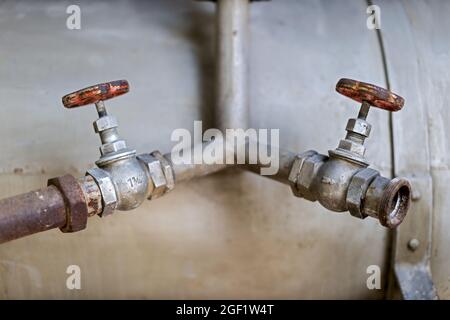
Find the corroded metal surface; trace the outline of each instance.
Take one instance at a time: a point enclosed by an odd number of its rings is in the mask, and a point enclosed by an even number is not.
[[[350,79],[340,79],[336,86],[336,91],[356,101],[361,102],[365,101],[374,106],[385,110],[392,111],[397,111],[401,110],[404,104],[404,99],[396,94],[393,93],[383,88],[371,84]]]
[[[63,105],[67,108],[72,108],[94,103],[100,101],[107,100],[120,95],[127,93],[129,90],[129,83],[125,80],[110,81],[112,82],[103,83],[91,86],[74,92],[66,95],[62,99]]]
[[[66,212],[64,198],[58,189],[54,185],[49,187],[33,191],[27,193],[4,199],[0,201],[0,243],[6,242],[12,240],[39,232],[44,231],[63,226],[66,224]]]
[[[73,232],[83,230],[86,226],[88,217],[96,214],[102,209],[101,196],[97,185],[90,176],[76,180],[71,174],[59,177],[48,180],[48,187],[34,191],[1,200],[0,203],[0,243],[20,238],[25,236],[59,227],[64,232]]]
[[[102,199],[102,195],[99,187],[91,175],[86,175],[86,176],[78,179],[78,182],[83,190],[88,211],[88,216],[90,217],[97,214],[101,213],[103,209]]]
[[[411,189],[410,183],[405,178],[393,178],[385,188],[381,197],[378,210],[380,223],[384,226],[390,228],[396,228],[403,220],[409,210]]]
[[[70,175],[65,175],[63,176],[49,179],[48,184],[50,186],[52,185],[58,188],[63,196],[66,208],[67,219],[65,225],[61,227],[61,231],[66,232],[74,232],[82,230],[86,228],[89,211],[86,202],[83,190],[75,178]]]

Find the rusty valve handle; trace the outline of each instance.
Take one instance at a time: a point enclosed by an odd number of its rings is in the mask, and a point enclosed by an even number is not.
[[[400,96],[386,89],[371,84],[344,78],[339,80],[336,86],[336,91],[343,95],[361,103],[366,102],[371,105],[385,110],[393,112],[401,110],[404,104],[404,99]]]
[[[124,80],[116,80],[91,86],[74,92],[66,95],[62,99],[63,105],[67,108],[73,108],[95,103],[113,98],[126,93],[129,91],[129,86],[128,81]]]

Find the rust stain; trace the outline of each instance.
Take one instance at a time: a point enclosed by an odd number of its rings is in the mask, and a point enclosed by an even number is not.
[[[66,207],[67,217],[67,222],[65,226],[61,228],[61,231],[66,232],[74,232],[82,230],[86,228],[88,215],[88,210],[83,190],[75,178],[71,175],[66,175],[48,180],[48,186],[52,185],[58,188],[63,196]]]
[[[102,204],[102,199],[100,190],[97,184],[91,176],[87,175],[80,182],[84,191],[84,195],[87,203],[88,213],[89,217],[97,214],[101,213],[103,207]]]
[[[65,225],[66,221],[66,211],[63,196],[55,186],[33,191],[1,200],[0,201],[0,243],[26,236],[31,234],[44,231]]]

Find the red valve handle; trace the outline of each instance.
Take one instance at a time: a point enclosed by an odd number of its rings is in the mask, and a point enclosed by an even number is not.
[[[344,78],[339,80],[336,86],[336,91],[343,95],[348,97],[356,101],[361,102],[366,101],[371,105],[385,110],[394,112],[401,110],[404,104],[404,99],[396,94],[393,93],[386,89],[371,84]]]
[[[63,105],[67,108],[73,108],[82,106],[113,98],[120,95],[127,93],[129,90],[129,83],[125,80],[110,81],[112,82],[103,83],[91,86],[74,92],[66,95],[62,99]]]

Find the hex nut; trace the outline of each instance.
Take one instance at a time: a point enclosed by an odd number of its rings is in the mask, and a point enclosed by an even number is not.
[[[151,192],[148,196],[149,200],[156,198],[160,196],[165,192],[166,186],[166,181],[162,167],[159,160],[149,154],[142,154],[137,156],[137,159],[142,162],[145,166],[150,177],[153,188]]]
[[[310,201],[316,201],[317,199],[310,190],[310,188],[319,169],[324,162],[327,158],[326,156],[319,154],[315,154],[305,159],[299,173],[297,183],[297,188],[299,192],[303,194],[303,198],[304,198]]]
[[[48,180],[47,185],[49,186],[53,185],[60,190],[65,202],[67,218],[65,226],[61,227],[60,230],[65,233],[69,233],[79,231],[85,229],[87,225],[88,213],[88,209],[82,188],[76,179],[71,175],[66,175],[54,178]]]
[[[123,140],[117,140],[111,143],[104,144],[100,147],[100,151],[102,155],[103,155],[120,151],[127,148],[126,142]]]
[[[299,188],[299,178],[306,160],[318,154],[315,150],[310,150],[300,154],[298,154],[294,160],[288,178],[293,194],[298,197],[308,197],[309,193],[308,190],[304,190],[304,188]]]
[[[363,219],[367,217],[367,215],[363,213],[362,208],[364,203],[364,199],[368,188],[370,184],[376,177],[380,175],[378,171],[370,168],[365,168],[360,170],[352,177],[349,185],[347,190],[346,203],[349,211],[351,215],[358,218]]]
[[[290,174],[289,172],[288,180],[290,184],[290,186],[295,196],[300,197],[302,195],[298,193],[296,185],[299,173],[304,160],[300,155],[296,155],[296,156],[291,167]]]
[[[165,176],[166,180],[166,188],[167,188],[166,192],[168,192],[174,189],[175,185],[175,179],[172,167],[169,161],[158,151],[154,151],[150,154],[159,160]]]
[[[149,171],[154,187],[154,188],[149,198],[149,200],[157,198],[163,195],[166,189],[166,179],[160,161],[155,158],[151,156],[149,156],[153,158],[152,159],[148,164]]]
[[[102,217],[112,214],[116,208],[118,200],[116,192],[113,181],[109,175],[106,171],[99,168],[92,168],[87,171],[86,175],[91,175],[99,187],[102,197],[102,203],[103,207],[102,212],[98,215]]]
[[[151,180],[153,185],[153,189],[147,198],[150,200],[157,198],[168,192],[174,188],[174,177],[171,165],[162,155],[159,151],[155,151],[150,154],[146,154],[138,155],[137,159],[143,163],[147,169]]]
[[[94,122],[93,124],[95,132],[97,133],[113,128],[118,127],[118,123],[115,117],[108,115],[109,116],[105,116],[101,117]]]
[[[347,151],[351,153],[355,153],[361,156],[364,156],[365,150],[365,149],[364,145],[355,142],[350,140],[344,139],[345,140],[340,140],[340,142],[338,146],[338,149],[341,149]]]
[[[347,123],[346,130],[349,131],[359,134],[367,138],[370,134],[371,129],[371,125],[366,121],[362,119],[349,119]]]

